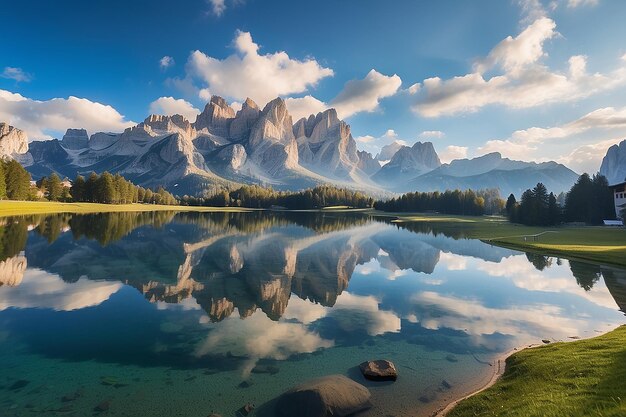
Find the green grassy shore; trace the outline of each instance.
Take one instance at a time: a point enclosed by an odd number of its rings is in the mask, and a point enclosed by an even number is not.
[[[506,361],[506,369],[502,377],[491,387],[462,401],[446,415],[450,417],[502,416],[589,417],[626,416],[626,326],[622,326],[604,335],[580,341],[556,343],[520,351],[508,357]]]
[[[170,205],[138,204],[115,204],[81,203],[43,202],[35,201],[0,201],[0,217],[20,215],[41,214],[74,213],[125,212],[173,211],[212,212],[246,212],[256,210],[254,209],[231,207],[198,207]]]

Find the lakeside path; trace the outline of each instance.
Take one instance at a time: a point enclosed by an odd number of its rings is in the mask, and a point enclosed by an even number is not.
[[[408,213],[385,213],[373,211],[374,216],[391,218],[392,222],[401,224],[410,229],[412,223],[430,223],[435,230],[454,237],[478,239],[486,243],[517,250],[570,259],[590,262],[599,264],[626,267],[626,228],[622,227],[596,226],[578,226],[534,227],[510,223],[507,219],[501,216],[462,216]]]

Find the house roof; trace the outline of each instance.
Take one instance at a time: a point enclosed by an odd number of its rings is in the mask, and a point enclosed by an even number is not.
[[[611,189],[626,185],[626,181],[623,182],[610,185],[609,184],[609,188],[611,188]]]

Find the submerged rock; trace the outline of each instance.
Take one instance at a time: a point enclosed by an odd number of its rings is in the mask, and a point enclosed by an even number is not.
[[[110,400],[106,400],[99,403],[99,404],[94,407],[94,411],[97,412],[101,412],[108,411],[110,407]]]
[[[269,374],[273,375],[279,372],[279,368],[277,366],[269,365],[257,365],[252,369],[251,373],[262,374]]]
[[[376,360],[372,361],[367,361],[360,364],[360,368],[361,372],[366,379],[376,381],[395,381],[397,378],[397,370],[393,362],[386,360]]]
[[[15,382],[9,387],[9,390],[18,390],[25,387],[26,386],[31,382],[27,380],[19,380]]]
[[[240,388],[248,388],[252,386],[253,384],[253,382],[251,381],[243,381],[237,386]]]
[[[456,362],[458,362],[458,358],[454,355],[452,354],[448,354],[445,358],[447,361],[455,363]]]
[[[306,417],[347,416],[371,407],[370,399],[371,395],[368,389],[362,385],[342,375],[331,375],[305,382],[287,391],[278,398],[275,408],[277,415],[285,417],[297,416]]]
[[[247,403],[237,411],[237,416],[246,416],[249,414],[254,410],[255,406],[251,403]]]

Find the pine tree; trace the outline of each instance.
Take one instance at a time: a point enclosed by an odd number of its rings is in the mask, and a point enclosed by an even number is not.
[[[95,172],[91,172],[86,182],[84,192],[84,201],[93,202],[97,202],[97,196],[98,192],[97,190],[98,176]]]
[[[86,187],[85,178],[79,174],[72,183],[70,190],[71,197],[73,201],[81,202],[86,201],[85,196],[85,191]]]
[[[6,179],[6,190],[8,198],[12,200],[24,200],[28,199],[30,192],[30,182],[31,178],[29,173],[15,160],[11,160],[6,163],[5,171]]]
[[[4,161],[0,161],[0,200],[8,198],[7,197],[6,179],[5,172],[5,167]]]
[[[109,204],[116,202],[116,196],[115,181],[113,175],[105,171],[98,179],[96,183],[96,202]]]
[[[547,225],[555,225],[560,223],[560,212],[555,195],[551,191],[548,198],[548,202]]]
[[[59,177],[53,172],[50,176],[44,179],[43,185],[45,189],[45,194],[46,198],[50,201],[58,201],[62,198],[63,186]]]

